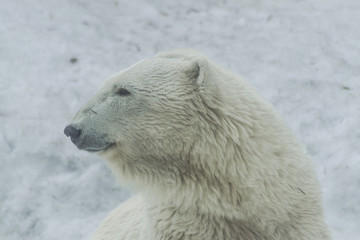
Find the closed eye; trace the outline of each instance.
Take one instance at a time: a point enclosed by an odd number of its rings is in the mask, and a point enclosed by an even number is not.
[[[124,88],[121,88],[117,90],[116,94],[120,96],[127,96],[131,94],[128,90]]]

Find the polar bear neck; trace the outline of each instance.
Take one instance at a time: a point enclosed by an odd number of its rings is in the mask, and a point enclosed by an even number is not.
[[[175,184],[165,185],[155,182],[148,192],[159,201],[180,209],[191,209],[220,216],[243,217],[250,217],[253,213],[244,211],[247,202],[263,197],[260,192],[254,187],[256,182],[265,182],[269,175],[283,174],[284,164],[306,165],[304,169],[310,169],[304,149],[296,141],[272,107],[268,104],[246,83],[241,82],[242,89],[237,88],[239,104],[233,105],[234,99],[226,99],[226,93],[220,93],[222,97],[214,98],[214,93],[209,97],[205,91],[198,102],[199,116],[199,122],[196,136],[190,145],[189,152],[182,155],[188,158],[191,165],[178,176],[174,175]],[[289,156],[295,159],[306,159],[301,163],[289,162]],[[283,146],[282,140],[287,138],[289,146]],[[283,186],[278,186],[278,190],[273,187],[273,191],[282,191]],[[265,164],[269,159],[273,160],[271,164]],[[285,214],[281,208],[275,210]],[[312,175],[311,171],[306,175]],[[231,87],[226,90],[231,91]]]

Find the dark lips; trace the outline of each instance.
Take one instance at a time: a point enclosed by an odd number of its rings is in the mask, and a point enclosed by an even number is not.
[[[107,150],[109,148],[115,144],[113,143],[108,143],[105,147],[97,149],[93,148],[81,148],[77,147],[81,150],[83,150],[94,153],[96,152],[99,152]]]

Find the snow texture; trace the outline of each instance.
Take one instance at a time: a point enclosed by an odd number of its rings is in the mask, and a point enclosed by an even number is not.
[[[65,240],[76,239],[86,239],[95,229],[108,212],[132,194],[127,190],[121,189],[107,168],[104,160],[92,154],[80,151],[63,135],[63,129],[79,107],[96,91],[102,80],[137,61],[149,57],[162,50],[183,47],[196,48],[218,63],[241,75],[252,83],[278,110],[291,128],[306,146],[314,162],[323,190],[326,219],[334,239],[358,240],[360,235],[360,81],[360,4],[358,0],[281,0],[277,1],[203,0],[196,1],[136,0],[129,1],[109,0],[104,1],[86,0],[19,0],[15,1],[1,1],[0,14],[0,191],[0,240],[41,239]]]

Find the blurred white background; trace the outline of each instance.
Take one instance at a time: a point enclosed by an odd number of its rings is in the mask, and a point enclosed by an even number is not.
[[[79,107],[96,91],[102,80],[139,60],[150,57],[162,50],[183,47],[197,48],[216,62],[246,78],[272,103],[308,150],[314,162],[323,190],[326,219],[334,239],[358,240],[360,235],[360,21],[360,2],[356,0],[281,0],[277,1],[205,0],[192,1],[140,0],[123,1],[119,0],[96,1],[92,0],[22,0],[10,1],[0,0],[0,240],[38,239],[86,239],[95,229],[108,212],[131,195],[129,191],[122,189],[108,170],[105,161],[89,153],[79,151],[63,134],[63,129]]]

